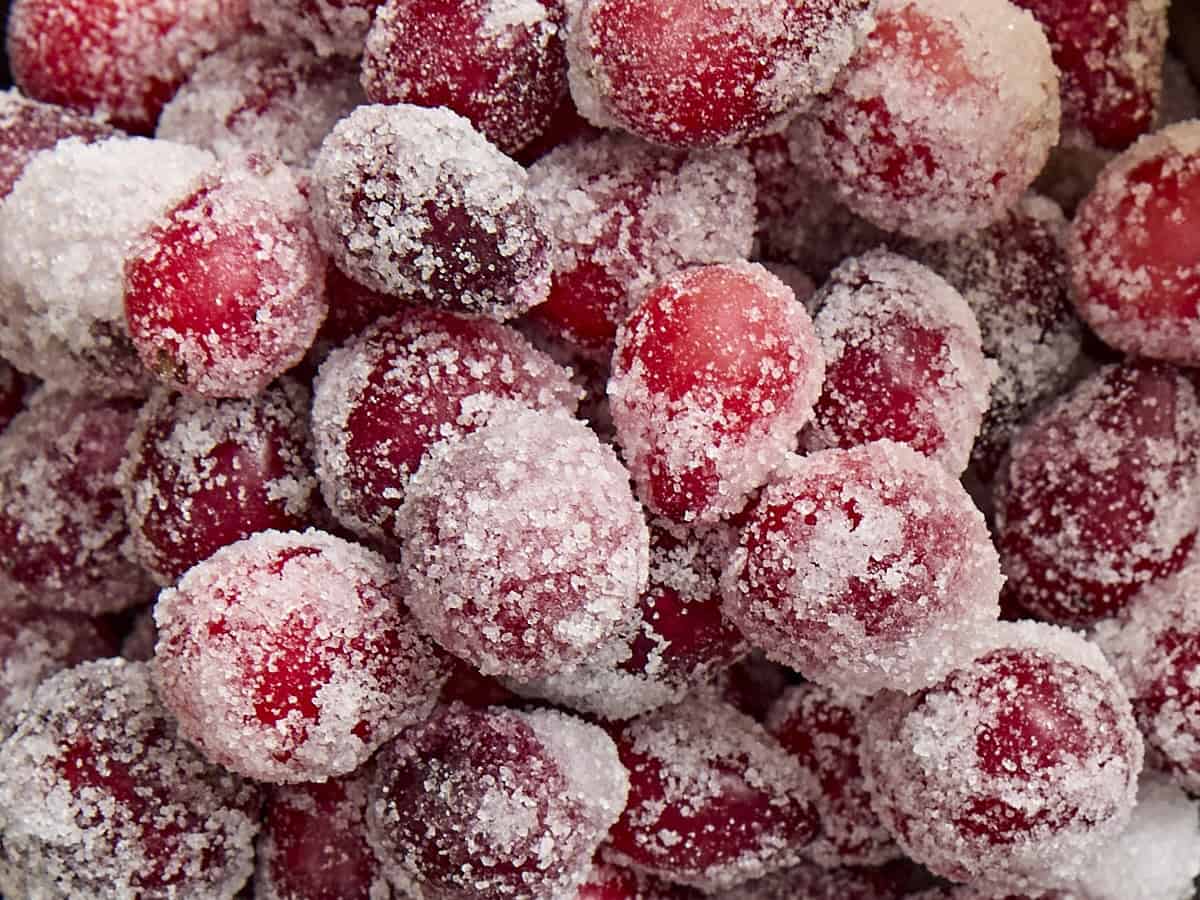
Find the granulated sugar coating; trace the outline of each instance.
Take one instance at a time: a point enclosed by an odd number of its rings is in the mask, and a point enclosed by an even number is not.
[[[181,145],[138,138],[115,138],[89,145],[72,138],[33,158],[0,208],[0,322],[0,353],[24,370],[71,391],[123,395],[146,393],[152,380],[138,359],[127,332],[123,304],[123,263],[139,236],[199,184],[200,176],[214,161],[210,153]]]
[[[0,747],[0,888],[6,896],[34,900],[78,900],[82,898],[174,898],[178,900],[231,900],[251,874],[259,801],[257,789],[234,775],[209,764],[177,735],[174,721],[153,693],[148,666],[116,659],[86,663],[43,681],[15,732]]]
[[[384,862],[384,872],[404,896],[422,900],[473,900],[478,897],[553,900],[575,896],[575,889],[587,875],[596,849],[624,806],[630,782],[611,740],[600,728],[555,711],[472,710],[453,705],[385,747],[378,756],[369,796],[368,825],[370,840]]]
[[[498,408],[510,409],[514,403],[541,409],[573,412],[580,396],[567,371],[530,345],[519,333],[500,323],[411,306],[378,323],[348,345],[331,353],[316,379],[312,419],[318,477],[326,503],[340,522],[360,536],[387,543],[398,542],[396,515],[404,499],[406,483],[432,445],[466,435],[487,422]]]
[[[642,300],[619,331],[608,393],[617,436],[643,502],[652,512],[680,522],[710,522],[736,511],[795,447],[796,433],[808,422],[822,382],[824,363],[808,313],[781,281],[757,264],[733,263],[686,270],[670,277]]]
[[[322,246],[343,271],[370,287],[395,296],[421,295],[430,304],[455,311],[508,320],[546,299],[550,276],[549,241],[527,193],[525,171],[475,131],[467,120],[443,108],[431,109],[403,105],[362,105],[338,124],[324,142],[313,168],[311,197],[313,217]]]
[[[394,893],[382,873],[382,863],[368,843],[365,820],[368,784],[372,768],[369,763],[354,773],[319,784],[275,785],[267,795],[262,830],[256,849],[254,900],[392,900]]]
[[[918,900],[912,892],[913,885],[928,883],[928,876],[914,875],[915,865],[903,859],[894,864],[874,867],[823,867],[810,862],[804,862],[763,878],[736,887],[730,890],[708,895],[709,900],[903,900]],[[1071,900],[1071,898],[1041,897],[1037,900]],[[990,894],[986,897],[974,900],[998,900]],[[1004,900],[1022,900],[1022,898],[1004,898]]]
[[[788,460],[758,498],[723,577],[725,611],[753,645],[814,681],[863,695],[887,688],[910,691],[925,687],[970,661],[999,615],[998,597],[1003,581],[983,517],[958,481],[933,462],[902,445],[880,440],[851,450],[826,450]]]
[[[1071,146],[1092,147],[1121,150],[1152,127],[1163,87],[1163,65],[1168,33],[1168,0],[1090,0],[1084,3],[1067,0],[1013,0],[1017,6],[1030,10],[1045,29],[1060,76],[1064,143]]]
[[[60,140],[70,137],[77,137],[87,143],[115,136],[115,129],[104,123],[72,112],[61,107],[28,99],[14,89],[0,94],[0,197],[7,196],[31,159],[41,151],[55,146]]]
[[[152,598],[154,589],[148,575],[127,555],[128,532],[117,475],[128,437],[134,428],[137,406],[133,402],[90,399],[42,389],[0,436],[0,605],[7,608],[26,606],[91,614],[110,613],[132,608]]]
[[[622,762],[629,771],[630,791],[627,808],[611,831],[603,855],[606,859],[709,892],[730,887],[798,862],[820,827],[813,804],[817,789],[812,778],[757,723],[716,698],[696,694],[683,703],[637,718],[614,733]]]
[[[677,0],[585,0],[571,8],[567,47],[572,95],[584,116],[599,126],[619,126],[657,144],[687,148],[732,145],[780,127],[803,104],[828,89],[870,27],[874,0],[816,0],[799,4],[781,4],[768,0],[702,0],[699,4]]]
[[[155,657],[157,684],[165,702],[178,719],[181,732],[215,762],[257,780],[281,783],[320,781],[355,770],[386,740],[429,715],[447,670],[435,650],[416,630],[402,606],[393,568],[375,553],[312,528],[304,533],[263,532],[224,548],[185,574],[176,588],[163,590],[154,611],[159,634]]]
[[[339,119],[351,113],[363,100],[356,64],[342,58],[322,59],[311,49],[292,40],[271,40],[258,35],[245,35],[235,44],[205,58],[162,111],[156,137],[191,144],[224,156],[252,153],[276,157],[288,165],[302,169],[311,165],[323,140]]]
[[[498,410],[488,425],[458,440],[435,445],[409,482],[396,527],[404,542],[402,574],[405,601],[424,628],[443,647],[473,664],[484,674],[527,680],[560,672],[584,662],[632,612],[648,580],[649,537],[643,514],[628,485],[629,475],[615,455],[586,426],[562,412],[536,411],[513,406],[506,414]]]
[[[173,584],[183,573],[219,549],[260,531],[301,529],[308,523],[318,488],[310,464],[307,428],[308,394],[287,379],[249,400],[210,400],[187,398],[160,389],[140,409],[119,478],[135,556],[160,585]]]
[[[352,58],[360,56],[377,8],[381,5],[382,0],[249,0],[249,12],[252,22],[274,37],[284,39],[302,38],[312,44],[321,56],[339,55]]]
[[[677,702],[746,655],[750,646],[721,611],[718,581],[726,550],[725,540],[661,521],[651,524],[649,582],[637,605],[607,641],[589,655],[588,661],[563,673],[532,681],[511,685],[520,695],[539,698],[606,719],[627,719],[669,703]]]
[[[547,130],[552,116],[567,91],[567,69],[563,37],[566,14],[563,0],[389,0],[381,5],[367,39],[362,66],[362,80],[369,100],[380,103],[409,103],[429,107],[443,106],[467,118],[480,133],[510,156]]]
[[[1083,874],[1077,888],[1086,900],[1193,900],[1194,882],[1200,873],[1200,807],[1180,788],[1163,779],[1148,775],[1142,779],[1138,792],[1137,803],[1128,826],[1120,836],[1090,856]]]
[[[593,865],[584,883],[579,887],[577,900],[705,900],[708,895],[696,889],[662,880],[637,871],[597,861]]]
[[[161,380],[182,392],[208,397],[250,397],[262,391],[273,379],[298,363],[314,339],[327,311],[324,292],[326,262],[313,233],[307,204],[287,166],[266,158],[250,157],[211,169],[203,183],[135,242],[125,266],[124,306],[129,332],[144,365]]]
[[[120,128],[144,134],[152,133],[160,110],[203,57],[238,36],[249,25],[247,0],[17,0],[12,6],[7,27],[7,52],[15,83],[27,96],[108,119]]]
[[[1098,369],[1036,416],[1014,439],[996,494],[996,542],[1008,581],[1005,592],[1020,609],[1061,625],[1085,626],[1133,604],[1147,585],[1180,569],[1190,553],[1200,521],[1200,490],[1197,461],[1200,444],[1200,404],[1189,372],[1161,363],[1130,361]]]
[[[529,167],[529,196],[540,212],[550,239],[553,273],[549,298],[530,312],[530,319],[571,344],[609,361],[618,328],[638,300],[667,276],[691,264],[742,261],[750,254],[755,226],[755,175],[743,152],[688,153],[658,149],[628,137],[609,133],[567,143]]]
[[[971,452],[971,460],[979,476],[990,481],[1020,424],[1040,401],[1058,394],[1065,386],[1081,349],[1082,329],[1070,301],[1070,282],[1067,255],[1067,221],[1054,201],[1029,193],[998,222],[984,230],[939,243],[904,242],[900,249],[934,269],[961,293],[978,320],[983,352],[998,365],[996,378],[991,387],[990,402]]]
[[[1110,659],[1132,699],[1134,713],[1145,738],[1148,761],[1190,791],[1200,791],[1200,687],[1195,674],[1200,663],[1200,613],[1194,601],[1200,588],[1200,569],[1190,565],[1174,576],[1146,587],[1121,618],[1102,621],[1095,628],[1096,639]]]
[[[6,610],[0,620],[0,739],[7,737],[16,722],[18,715],[30,700],[38,684],[57,672],[90,660],[113,656],[116,649],[114,636],[99,619],[77,614],[31,608]]]
[[[878,695],[866,714],[862,762],[877,813],[908,854],[938,875],[1003,891],[1032,891],[1067,886],[1087,868],[1089,855],[1122,832],[1133,809],[1143,746],[1124,689],[1097,647],[1067,629],[1025,621],[996,626],[991,649],[929,689],[911,696],[888,692]]]
[[[887,251],[877,250],[843,262],[832,274],[813,302],[820,309],[814,323],[826,364],[824,385],[802,444],[811,450],[833,447],[849,448],[882,438],[902,443],[942,464],[951,475],[960,475],[967,465],[985,411],[995,370],[984,357],[977,318],[959,292],[929,268]]]
[[[1081,317],[1110,345],[1124,352],[1190,365],[1200,364],[1200,211],[1200,121],[1193,120],[1168,127],[1142,139],[1106,166],[1078,211],[1071,230],[1070,252],[1075,302]]]
[[[818,172],[835,186],[839,196],[850,208],[881,227],[924,239],[940,239],[993,224],[1029,188],[1058,139],[1060,112],[1057,73],[1044,32],[1031,15],[1002,0],[881,0],[875,29],[839,77],[832,91],[813,106],[807,128]]]
[[[867,700],[861,696],[810,683],[790,686],[771,706],[766,721],[767,729],[800,765],[810,772],[820,787],[814,798],[821,827],[819,834],[808,849],[808,857],[826,867],[878,865],[903,855],[872,809],[859,762],[861,731],[860,719]]]

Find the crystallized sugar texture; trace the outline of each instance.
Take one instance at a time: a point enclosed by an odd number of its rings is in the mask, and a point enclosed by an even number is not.
[[[758,499],[722,579],[726,611],[752,644],[817,682],[864,694],[887,688],[910,691],[930,684],[971,659],[999,613],[998,596],[1003,581],[984,519],[959,482],[934,463],[903,445],[879,441],[849,450],[827,450],[793,458],[779,470]]]
[[[77,137],[89,143],[116,135],[115,129],[105,123],[75,113],[65,108],[28,99],[14,88],[0,94],[0,197],[6,197],[30,160],[42,150],[53,148],[62,138]]]
[[[928,267],[879,249],[844,262],[832,274],[814,301],[820,310],[814,323],[826,362],[825,381],[804,441],[807,448],[850,447],[886,438],[907,445],[942,464],[952,476],[965,470],[987,403],[995,368],[984,359],[978,322],[961,294]]]
[[[320,243],[342,270],[372,289],[400,297],[421,296],[431,305],[505,320],[519,314],[545,299],[549,284],[548,242],[526,194],[525,171],[479,135],[466,120],[444,108],[428,109],[401,104],[360,106],[328,135],[313,167],[311,200]]]
[[[369,835],[390,881],[406,896],[422,900],[468,900],[479,897],[519,900],[559,900],[572,896],[588,873],[594,852],[623,809],[630,781],[610,738],[601,729],[555,711],[472,710],[454,705],[380,751],[372,784],[368,810]]]
[[[574,411],[579,391],[570,381],[570,372],[536,349],[518,332],[502,324],[419,307],[407,307],[329,355],[316,378],[312,418],[317,470],[326,504],[343,525],[363,537],[385,542],[397,540],[396,514],[403,502],[406,484],[427,451],[439,441],[456,439],[485,424],[497,408],[519,403],[535,408]]]
[[[145,393],[150,382],[129,341],[123,305],[123,264],[136,239],[197,185],[200,177],[215,161],[211,154],[193,147],[137,138],[115,138],[92,145],[69,139],[35,157],[0,208],[0,324],[0,353],[23,369],[71,390],[117,394]]]
[[[277,782],[319,781],[357,769],[379,745],[429,714],[446,672],[431,646],[415,631],[397,593],[393,567],[369,550],[315,530],[301,534],[265,531],[223,549],[185,574],[176,587],[162,591],[154,612],[160,635],[155,655],[158,684],[165,703],[178,718],[181,732],[215,762],[258,780]]]
[[[1189,365],[1200,364],[1200,244],[1196,237],[1200,223],[1200,121],[1192,120],[1169,127],[1143,138],[1103,169],[1093,189],[1080,206],[1072,226],[1070,248],[1075,303],[1080,315],[1106,343],[1124,352]]]
[[[232,900],[252,872],[258,803],[258,791],[230,773],[209,764],[176,734],[174,722],[155,695],[146,665],[105,659],[62,672],[42,684],[15,732],[0,748],[0,888],[7,897],[35,900],[79,900],[83,898],[175,898],[179,900]]]
[[[879,695],[865,717],[866,733],[861,758],[877,813],[908,854],[938,875],[961,881],[975,881],[994,890],[1026,891],[1067,886],[1088,868],[1088,856],[1121,833],[1133,808],[1142,761],[1142,743],[1124,690],[1098,648],[1068,630],[1031,622],[996,625],[992,648],[933,687],[909,697],[891,692]]]
[[[1033,17],[1005,0],[880,0],[875,29],[839,77],[832,91],[814,106],[808,137],[816,166],[850,208],[881,227],[917,237],[940,238],[992,224],[1029,188],[1058,139],[1060,114],[1057,73],[1045,35]]]
[[[807,0],[803,3],[780,3],[775,0],[702,0],[693,4],[672,0],[587,0],[574,5],[567,43],[571,91],[581,114],[599,126],[617,125],[655,143],[681,147],[732,145],[778,127],[805,101],[827,90],[869,27],[874,0]]]
[[[336,123],[363,101],[357,67],[342,59],[321,59],[309,48],[289,41],[273,41],[257,35],[246,35],[237,43],[205,58],[164,109],[155,136],[202,147],[223,156],[248,152],[259,152],[275,156],[292,167],[310,167],[322,141]]]
[[[736,263],[686,270],[671,277],[638,305],[619,333],[608,390],[614,425],[642,500],[652,511],[678,521],[711,521],[737,510],[794,448],[797,432],[809,419],[821,385],[825,365],[807,312],[785,285],[758,264]]]
[[[583,424],[563,414],[514,408],[507,415],[497,414],[487,426],[455,442],[442,443],[433,449],[411,480],[397,521],[404,546],[405,601],[425,630],[444,647],[483,671],[525,680],[565,670],[585,660],[631,612],[647,580],[649,539],[642,511],[628,487],[628,474],[611,451]]]
[[[298,36],[311,43],[321,56],[336,55],[351,57],[360,56],[377,7],[383,0],[249,0],[250,19],[274,37],[292,39]]]

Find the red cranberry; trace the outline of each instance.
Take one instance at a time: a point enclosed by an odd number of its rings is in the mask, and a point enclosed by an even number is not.
[[[54,147],[60,140],[75,137],[89,143],[113,136],[117,133],[111,126],[97,120],[78,115],[63,107],[28,99],[13,91],[0,95],[0,197],[6,197],[32,158],[40,151]]]

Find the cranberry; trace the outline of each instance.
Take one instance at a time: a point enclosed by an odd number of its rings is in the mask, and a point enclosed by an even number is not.
[[[89,143],[115,136],[117,131],[103,122],[76,114],[62,107],[29,99],[11,91],[0,95],[0,197],[7,196],[31,159],[41,151],[52,148],[61,140],[74,137]]]
[[[269,34],[280,39],[302,38],[312,44],[321,56],[337,55],[354,58],[362,55],[366,38],[377,10],[384,0],[249,0],[249,13],[251,20]]]
[[[741,508],[748,497],[795,446],[795,434],[810,418],[825,368],[809,316],[787,287],[763,268],[745,263],[710,266],[681,272],[660,285],[639,304],[620,331],[609,390],[613,422],[642,500],[653,512],[678,521],[710,521]]]

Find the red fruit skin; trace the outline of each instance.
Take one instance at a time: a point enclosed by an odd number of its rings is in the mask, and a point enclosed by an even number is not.
[[[28,97],[88,114],[95,113],[130,133],[151,135],[161,110],[201,57],[239,35],[248,23],[247,0],[28,0],[14,2],[8,23],[7,48],[15,82]]]
[[[89,143],[115,136],[118,131],[107,124],[78,115],[63,107],[24,98],[13,92],[0,96],[0,198],[6,197],[32,157],[42,150],[52,148],[61,140],[74,137]]]
[[[1168,31],[1167,4],[1150,4],[1135,0],[1012,0],[1017,5],[1030,11],[1042,24],[1050,41],[1054,62],[1060,70],[1064,136],[1071,143],[1092,143],[1106,150],[1122,150],[1153,127],[1162,88],[1162,68]]]
[[[367,42],[363,65],[363,85],[371,103],[409,103],[428,107],[445,106],[470,120],[476,129],[504,152],[512,156],[545,131],[555,110],[567,93],[566,60],[562,36],[566,15],[562,0],[543,0],[537,18],[514,20],[502,0],[387,0],[378,10]]]

